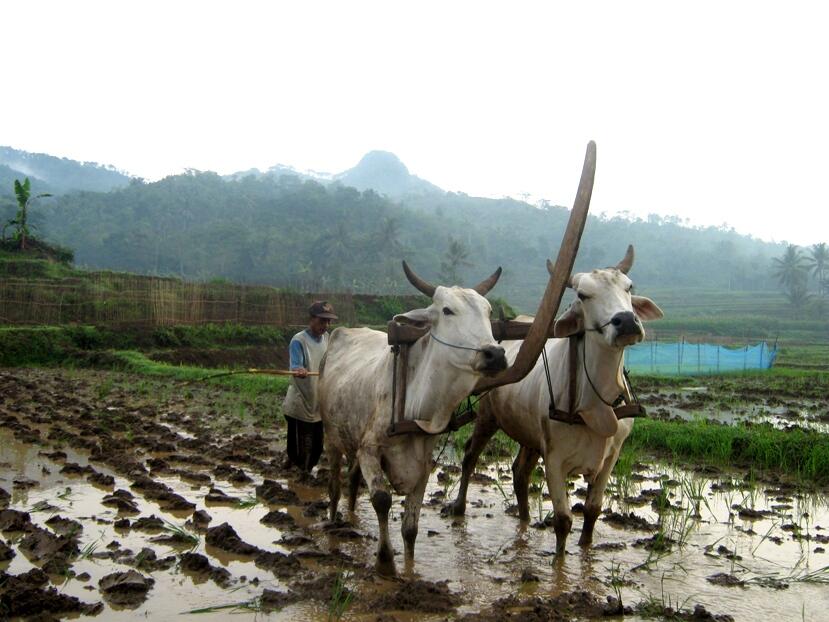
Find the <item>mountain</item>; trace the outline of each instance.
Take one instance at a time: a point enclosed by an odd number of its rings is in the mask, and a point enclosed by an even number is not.
[[[236,181],[248,176],[260,177],[269,176],[277,180],[283,176],[292,176],[304,181],[311,180],[326,185],[332,182],[345,186],[353,187],[361,191],[370,190],[393,199],[444,194],[443,190],[437,186],[410,173],[404,163],[393,153],[385,151],[371,151],[364,155],[357,165],[343,172],[334,175],[317,171],[300,171],[289,166],[278,164],[271,167],[264,172],[254,168],[224,176],[227,181]]]
[[[73,191],[81,191],[106,192],[129,185],[131,177],[113,167],[91,162],[80,162],[66,158],[60,158],[46,154],[28,152],[0,145],[0,187],[5,195],[14,179],[31,178],[35,192],[49,192],[61,194]]]
[[[410,173],[407,168],[394,153],[383,151],[371,151],[364,156],[356,166],[335,176],[334,180],[362,191],[370,189],[393,198],[401,198],[412,195],[444,194],[444,190]]]

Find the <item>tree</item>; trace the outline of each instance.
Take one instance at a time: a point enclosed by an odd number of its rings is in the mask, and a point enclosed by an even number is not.
[[[829,268],[829,248],[826,243],[819,243],[812,246],[810,250],[810,256],[806,261],[818,283],[819,290],[819,294],[826,293],[826,284],[827,278],[826,273]]]
[[[15,179],[14,186],[15,193],[18,204],[18,209],[15,218],[9,220],[3,228],[3,236],[5,239],[5,229],[10,226],[15,226],[15,232],[13,238],[20,243],[20,250],[26,250],[26,245],[27,239],[30,235],[28,221],[28,209],[29,203],[35,199],[53,196],[48,193],[42,193],[31,197],[31,181],[26,177],[22,185],[19,180]]]
[[[441,269],[441,278],[446,285],[460,285],[459,269],[463,267],[471,267],[473,264],[468,260],[469,250],[461,240],[450,236],[449,239],[449,245],[443,257],[440,265]]]
[[[786,249],[782,257],[772,259],[773,265],[773,275],[787,291],[793,291],[797,286],[804,285],[807,274],[806,259],[801,255],[801,251],[797,246],[789,244]]]

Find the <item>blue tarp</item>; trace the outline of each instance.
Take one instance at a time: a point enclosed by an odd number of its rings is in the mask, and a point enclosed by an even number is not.
[[[766,342],[737,349],[720,345],[688,343],[684,342],[674,343],[661,343],[657,341],[651,341],[628,347],[625,352],[625,365],[631,372],[680,375],[713,374],[732,371],[766,369],[772,366],[777,352],[776,347],[770,348]]]

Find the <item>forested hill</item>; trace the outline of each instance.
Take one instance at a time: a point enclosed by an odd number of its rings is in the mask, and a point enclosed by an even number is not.
[[[60,158],[45,154],[33,153],[0,146],[0,188],[11,188],[14,180],[29,177],[40,192],[62,193],[80,190],[106,192],[116,188],[123,187],[129,183],[130,177],[111,166],[106,166],[91,162],[80,162],[66,158]]]
[[[326,185],[294,176],[249,176],[229,181],[213,173],[191,173],[147,184],[137,180],[110,193],[76,192],[35,203],[30,216],[43,238],[74,248],[78,265],[181,276],[192,279],[228,278],[235,281],[289,286],[308,291],[350,289],[360,292],[410,292],[399,265],[404,257],[426,278],[437,282],[456,277],[465,285],[477,282],[501,264],[505,273],[495,293],[523,309],[532,311],[547,279],[545,260],[555,256],[569,212],[563,207],[538,208],[518,201],[475,198],[460,194],[436,192],[394,202],[370,190],[362,192],[338,183]],[[781,254],[781,247],[715,228],[693,229],[655,217],[648,221],[589,218],[577,264],[578,269],[616,264],[630,242],[636,246],[637,258],[632,275],[639,288],[700,286],[727,289],[771,289],[776,287],[768,275],[772,256]],[[6,201],[0,208],[4,223],[13,212],[13,203]]]

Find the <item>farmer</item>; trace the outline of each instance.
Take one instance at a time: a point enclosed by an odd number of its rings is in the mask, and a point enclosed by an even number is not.
[[[328,337],[327,330],[332,320],[338,319],[331,304],[326,301],[315,301],[309,308],[308,328],[294,335],[289,346],[290,368],[294,373],[283,404],[283,410],[288,425],[287,440],[287,452],[290,463],[308,472],[317,464],[323,450],[323,425],[318,407],[317,393],[318,377],[309,375],[309,372],[317,372],[328,345]]]

